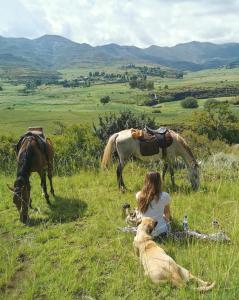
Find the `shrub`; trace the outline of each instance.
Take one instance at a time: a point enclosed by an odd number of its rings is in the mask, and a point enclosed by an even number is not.
[[[137,128],[142,129],[146,124],[150,127],[156,127],[155,120],[154,118],[150,118],[144,113],[139,114],[135,114],[130,111],[123,111],[118,114],[113,113],[103,116],[99,116],[99,124],[97,127],[93,124],[94,131],[96,136],[104,143],[106,142],[110,135],[111,135],[122,130],[130,128]]]
[[[156,109],[151,112],[153,113],[161,113],[161,110],[160,109]]]
[[[196,99],[193,97],[189,97],[185,98],[185,99],[181,101],[181,106],[184,108],[196,108],[198,107],[198,103]]]
[[[8,135],[10,136],[0,136],[0,160],[1,162],[0,167],[0,171],[4,172],[5,174],[9,174],[15,171],[16,169],[16,162],[15,145],[17,144],[17,140],[12,136]]]
[[[65,127],[61,126],[61,135],[55,135],[52,139],[54,146],[54,150],[55,154],[54,159],[55,168],[56,172],[60,175],[72,174],[78,171],[82,168],[89,168],[93,169],[98,168],[99,164],[100,150],[100,142],[97,137],[93,134],[92,129],[88,126],[82,126],[74,125],[69,127]]]
[[[225,152],[229,150],[229,146],[222,141],[221,141],[217,139],[213,141],[209,139],[207,135],[203,134],[204,135],[199,135],[199,134],[191,130],[183,130],[182,135],[186,140],[192,150],[193,154],[200,160],[204,160],[210,156],[218,152],[219,151]]]
[[[3,89],[1,85],[0,87],[0,91],[4,90]]]
[[[111,99],[110,98],[109,96],[104,96],[100,98],[100,102],[104,105],[107,103],[109,103]]]
[[[239,137],[239,127],[238,120],[237,116],[232,113],[230,109],[229,103],[223,102],[225,103],[216,103],[211,105],[205,109],[201,112],[196,112],[193,117],[193,130],[199,134],[203,134],[207,135],[209,139],[213,140],[217,139],[225,141],[228,143],[238,143]]]
[[[239,105],[239,96],[238,96],[234,98],[231,103],[234,105]]]
[[[206,109],[211,105],[219,103],[220,102],[216,99],[212,98],[207,100],[206,100],[204,104],[204,109]]]

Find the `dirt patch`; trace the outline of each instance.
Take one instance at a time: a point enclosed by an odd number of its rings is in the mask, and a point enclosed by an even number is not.
[[[3,294],[9,297],[10,299],[12,295],[16,296],[21,293],[20,292],[20,291],[22,284],[22,282],[27,279],[29,273],[30,265],[30,261],[25,253],[20,253],[17,258],[17,261],[21,264],[17,270],[15,272],[8,282],[1,287],[0,288],[0,295]]]

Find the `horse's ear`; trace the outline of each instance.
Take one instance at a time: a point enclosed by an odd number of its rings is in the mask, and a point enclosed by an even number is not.
[[[14,188],[12,187],[8,184],[7,185],[8,189],[13,192],[14,192]]]

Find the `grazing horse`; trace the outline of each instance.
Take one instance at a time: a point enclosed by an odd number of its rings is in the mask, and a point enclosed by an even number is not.
[[[119,188],[123,191],[126,189],[123,179],[122,172],[127,160],[132,156],[133,156],[142,160],[154,161],[162,159],[164,160],[163,179],[165,176],[167,169],[169,169],[173,186],[175,186],[174,177],[173,164],[177,156],[181,156],[185,162],[187,166],[189,173],[189,178],[191,185],[194,190],[198,189],[199,185],[199,166],[191,150],[188,145],[182,137],[177,133],[172,130],[168,130],[172,138],[172,142],[170,146],[166,149],[166,155],[160,150],[158,154],[150,156],[142,156],[140,149],[140,140],[132,137],[132,133],[131,129],[127,129],[114,134],[109,138],[107,145],[104,150],[102,161],[102,166],[106,168],[110,162],[113,152],[117,152],[119,160],[119,163],[117,169],[117,180]]]
[[[49,205],[51,205],[47,191],[46,178],[46,173],[47,171],[51,189],[51,194],[54,195],[54,191],[52,181],[53,159],[53,147],[52,143],[48,137],[45,141],[39,140],[39,136],[30,133],[23,137],[20,141],[18,145],[17,154],[17,177],[14,183],[14,186],[9,188],[13,193],[13,200],[20,214],[20,222],[26,223],[28,219],[28,207],[31,207],[30,190],[30,181],[29,179],[32,172],[36,172],[40,175],[41,181],[41,186],[46,200]]]

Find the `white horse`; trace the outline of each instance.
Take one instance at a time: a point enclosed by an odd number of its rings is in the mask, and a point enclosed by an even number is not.
[[[168,168],[171,176],[172,185],[175,186],[174,177],[173,164],[177,156],[181,156],[186,164],[189,172],[189,178],[191,185],[194,190],[197,190],[199,186],[199,165],[194,157],[193,153],[184,139],[178,134],[172,130],[169,131],[173,139],[172,144],[167,148],[166,157],[163,158],[162,151],[155,155],[149,156],[142,156],[140,152],[140,143],[138,139],[133,138],[130,129],[127,129],[114,134],[109,138],[107,145],[104,150],[102,161],[102,166],[106,168],[109,164],[112,157],[112,153],[117,152],[119,160],[119,163],[117,169],[117,180],[119,188],[123,191],[126,189],[123,179],[122,175],[123,169],[128,159],[133,156],[142,160],[153,161],[164,160],[165,164],[163,170],[163,179]]]

